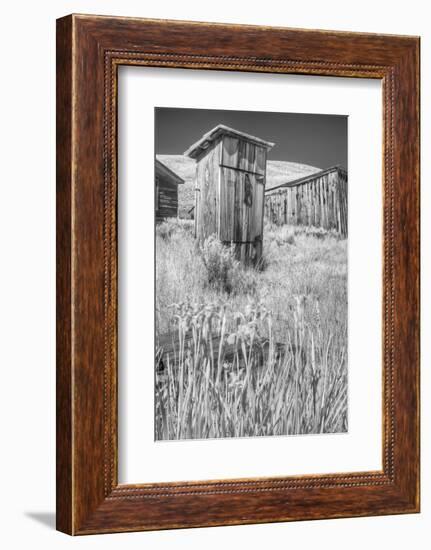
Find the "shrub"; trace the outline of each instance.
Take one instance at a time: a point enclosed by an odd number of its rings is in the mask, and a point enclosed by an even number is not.
[[[156,236],[158,236],[165,240],[170,239],[174,235],[180,233],[187,233],[192,234],[194,229],[194,224],[193,220],[189,220],[178,218],[166,218],[161,222],[156,224]]]
[[[288,226],[283,226],[279,231],[276,236],[276,241],[279,246],[286,244],[290,245],[294,245],[295,243],[295,236],[294,232],[292,228]]]
[[[215,235],[210,235],[204,242],[201,248],[202,258],[207,272],[208,284],[218,290],[222,290],[230,294],[234,288],[234,284],[235,274],[240,268],[239,262],[236,260],[233,246],[229,247],[224,245]]]
[[[322,227],[308,226],[296,226],[294,232],[295,235],[304,235],[309,237],[313,237],[322,240],[331,237],[340,241],[341,237],[335,229],[326,229]]]
[[[250,268],[245,268],[237,262],[237,265],[232,269],[230,273],[232,286],[232,291],[237,295],[246,295],[253,296],[256,294],[258,287],[258,270],[261,266],[257,266],[257,269]]]
[[[157,236],[165,240],[169,239],[172,235],[174,230],[174,226],[171,222],[170,220],[165,220],[162,222],[157,224],[156,227],[156,236]]]

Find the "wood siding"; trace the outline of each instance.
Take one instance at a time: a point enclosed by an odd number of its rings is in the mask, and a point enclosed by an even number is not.
[[[281,187],[268,191],[265,197],[265,215],[267,220],[278,225],[299,225],[319,227],[330,230],[335,230],[342,236],[347,237],[348,231],[348,203],[347,172],[337,167],[318,173]]]
[[[218,234],[219,228],[218,221],[219,199],[219,175],[220,151],[221,147],[220,142],[212,145],[204,157],[200,159],[196,166],[196,202],[195,231],[197,239],[202,242],[209,236],[213,234]]]
[[[161,220],[170,217],[177,217],[178,213],[178,185],[169,181],[161,175],[157,174],[156,177],[156,192],[155,196],[156,208],[156,220]]]
[[[225,135],[212,146],[197,162],[196,175],[196,201],[195,230],[197,239],[201,242],[214,233],[222,242],[234,244],[238,255],[244,263],[260,261],[262,252],[264,197],[267,152],[265,148],[237,137]]]

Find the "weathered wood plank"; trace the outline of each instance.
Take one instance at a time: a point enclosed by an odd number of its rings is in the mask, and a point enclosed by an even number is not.
[[[235,223],[234,238],[235,242],[239,242],[243,241],[242,213],[243,195],[243,177],[241,177],[241,174],[237,174],[236,178],[235,191],[235,206],[234,213]]]
[[[347,173],[339,168],[335,168],[300,179],[298,184],[292,184],[269,191],[265,196],[264,214],[273,223],[278,225],[283,224],[299,225],[320,227],[330,230],[336,230],[341,236],[347,236],[348,227],[347,206]]]
[[[221,223],[220,237],[222,241],[229,242],[235,240],[234,226],[235,214],[235,199],[236,173],[235,171],[228,168],[221,168],[221,193],[220,200],[221,218],[220,225]]]
[[[265,175],[266,171],[267,153],[265,149],[261,147],[256,147],[256,152],[255,169],[258,174]]]
[[[239,140],[234,137],[225,135],[223,138],[222,161],[221,164],[225,166],[234,168],[238,167],[239,149]]]
[[[241,206],[242,210],[242,239],[241,239],[244,243],[248,243],[250,240],[250,207],[246,204],[247,198],[250,194],[250,190],[251,186],[250,178],[248,174],[242,174],[244,198]],[[248,248],[247,244],[243,244],[241,248],[241,262],[246,263],[248,259]]]

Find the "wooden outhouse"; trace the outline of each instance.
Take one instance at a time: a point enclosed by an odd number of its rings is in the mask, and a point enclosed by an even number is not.
[[[155,207],[156,221],[159,221],[165,218],[178,216],[178,185],[184,184],[184,180],[175,173],[164,164],[157,159],[155,161]]]
[[[196,160],[196,178],[194,220],[195,218],[195,235],[200,243],[214,233],[224,244],[234,244],[239,258],[245,263],[256,263],[260,260],[262,252],[264,202],[264,194],[266,178],[267,153],[275,144],[219,124],[191,146],[184,154]]]

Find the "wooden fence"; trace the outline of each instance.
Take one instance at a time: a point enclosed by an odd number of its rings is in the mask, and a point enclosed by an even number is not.
[[[334,167],[265,191],[265,213],[266,219],[275,224],[280,225],[287,224],[320,227],[330,230],[335,230],[341,235],[347,238],[348,228],[348,201],[347,172],[339,167]]]

